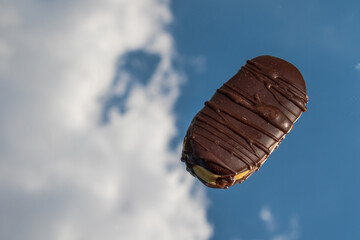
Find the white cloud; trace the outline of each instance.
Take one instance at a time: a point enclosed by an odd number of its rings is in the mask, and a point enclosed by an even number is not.
[[[296,216],[292,216],[289,222],[288,230],[279,229],[277,226],[275,219],[272,212],[269,207],[265,206],[263,207],[262,207],[259,213],[260,218],[264,223],[266,227],[269,236],[271,237],[268,239],[275,240],[295,240],[299,239],[300,235],[300,226],[298,218]]]
[[[360,63],[358,63],[355,67],[356,70],[360,70]]]
[[[259,215],[260,219],[264,222],[267,230],[269,231],[273,231],[275,228],[275,221],[273,217],[272,213],[269,208],[270,207],[264,206],[260,211]]]
[[[188,63],[199,73],[203,73],[206,69],[206,58],[203,56],[197,56],[188,59]]]
[[[179,93],[180,76],[173,70],[171,62],[174,55],[172,39],[164,27],[172,21],[168,0],[131,0],[51,1],[29,1],[20,3],[8,0],[0,3],[0,135],[0,198],[0,239],[52,239],[56,240],[103,239],[207,239],[212,231],[206,220],[203,192],[197,191],[196,195],[190,194],[195,182],[179,162],[179,151],[169,150],[169,142],[176,133],[174,117],[172,113],[174,103]],[[112,78],[117,57],[135,49],[140,49],[160,55],[160,62],[148,85],[135,84],[131,89],[126,104],[128,110],[125,114],[111,113],[110,123],[104,126],[98,124],[102,109],[99,101],[108,90]],[[161,90],[165,87],[170,90],[165,93]]]
[[[279,234],[273,237],[272,240],[295,240],[299,239],[300,235],[300,227],[299,222],[297,217],[293,216],[290,220],[289,225],[289,231],[285,233]]]

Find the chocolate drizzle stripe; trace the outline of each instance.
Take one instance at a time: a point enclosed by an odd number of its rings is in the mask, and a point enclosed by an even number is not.
[[[238,148],[240,147],[236,145],[229,142],[214,131],[210,129],[213,128],[215,129],[217,129],[205,122],[200,120],[199,118],[196,118],[200,121],[194,125],[201,128],[208,132],[213,136],[217,138],[217,140],[212,140],[215,144],[220,146],[221,147],[225,150],[231,153],[231,154],[235,153],[235,156],[240,160],[246,164],[249,168],[250,169],[252,168],[252,164],[250,163],[242,156],[240,155],[243,155],[248,159],[254,164],[255,164],[255,161],[249,156]],[[232,150],[236,150],[239,152],[237,153],[236,153]],[[227,147],[223,145],[224,142],[227,146],[228,145]],[[210,128],[206,126],[210,126],[211,128]]]
[[[303,95],[303,98],[307,100],[307,96],[306,93],[299,88],[295,85],[289,81],[285,78],[279,76],[275,79],[277,79],[284,82],[295,89],[297,91],[302,95]]]
[[[262,69],[266,69],[267,71],[267,72],[272,71],[274,70],[272,70],[267,67],[266,67],[259,63],[255,62],[251,60],[248,60],[246,63],[255,67],[258,71],[262,73],[267,77],[272,80],[278,79],[286,83],[287,85],[292,87],[302,95],[304,96],[302,97],[307,99],[307,94],[303,90],[299,88],[293,83],[287,79],[279,76],[273,77],[272,76],[265,73]]]
[[[211,155],[218,161],[214,162],[211,162],[219,166],[228,170],[233,173],[237,173],[226,164],[210,151],[199,141],[194,137],[192,136],[191,135],[190,139],[198,144],[203,148],[205,149],[207,153]]]
[[[208,139],[206,140],[210,141],[219,146],[226,151],[235,156],[241,161],[245,163],[248,167],[250,170],[252,167],[251,163],[247,162],[241,155],[234,151],[232,146],[229,147],[223,144],[219,141],[220,142],[216,142],[216,140],[212,139],[209,137],[198,133],[198,135],[202,137]],[[199,124],[198,127],[200,127]]]
[[[283,95],[288,95],[281,91],[276,87],[272,86],[269,82],[262,78],[261,74],[260,74],[257,72],[252,70],[251,67],[244,66],[240,69],[246,71],[255,77],[255,79],[259,80],[260,81],[264,84],[266,89],[270,92],[281,106],[293,115],[296,116],[297,114],[295,113],[281,101],[280,101],[279,97],[277,93],[279,93]],[[273,87],[276,91],[275,93],[272,89],[273,89]],[[288,98],[287,96],[286,98]]]
[[[233,144],[229,142],[228,144],[239,150],[240,150],[239,146],[241,146],[247,150],[247,152],[242,152],[242,154],[246,156],[250,161],[254,162],[254,160],[246,153],[249,152],[251,153],[251,149],[249,148],[236,138],[232,136],[232,135],[225,132],[224,130],[217,128],[212,124],[205,118],[201,116],[199,116],[198,118],[197,116],[198,123],[195,124],[199,126],[202,128],[207,131],[221,140],[225,141],[229,141],[220,136],[221,135],[216,132],[218,132],[233,140],[236,144]],[[204,125],[209,126],[207,127],[203,126],[199,124],[200,123],[202,123]],[[216,131],[214,131],[210,129],[214,129]]]
[[[275,88],[274,89],[269,86],[271,85],[266,86],[269,87],[268,89],[270,92],[281,106],[291,113],[292,115],[297,116],[297,114],[289,108],[280,100],[278,96],[274,91],[274,90],[280,93],[281,91],[279,89]]]
[[[221,88],[216,91],[225,96],[235,103],[242,106],[255,113],[260,117],[274,126],[280,130],[284,133],[287,133],[292,124],[291,120],[287,118],[287,117],[281,110],[274,106],[263,103],[261,101],[257,94],[254,95],[254,100],[253,105],[249,104],[244,104],[243,100],[241,95],[236,94],[226,89]]]
[[[244,98],[248,101],[254,105],[255,103],[253,97],[254,96],[250,96],[252,95],[240,89],[238,89],[229,84],[229,82],[225,82],[227,83],[222,84],[227,87],[236,93],[240,96]]]
[[[285,78],[273,77],[265,72],[263,67],[259,64],[251,61],[247,61],[247,64],[241,68],[255,76],[256,79],[262,81],[267,89],[274,95],[274,93],[270,89],[272,88],[282,95],[295,105],[300,108],[303,112],[307,110],[305,105],[307,102],[307,95],[301,90],[293,84],[290,84],[290,81],[286,80]],[[295,116],[298,114],[295,114],[283,103],[277,98],[276,99],[284,108],[290,112]]]
[[[242,116],[238,116],[238,115],[229,110],[224,108],[222,110],[232,116],[239,121],[246,125],[255,129],[261,133],[271,138],[276,141],[279,141],[279,138],[262,128],[251,122]],[[223,84],[232,90],[239,94],[245,94],[243,91],[243,93],[239,93],[241,92],[235,90],[232,86],[226,83],[227,84]],[[244,107],[253,112],[255,111],[250,106],[248,107],[244,106]],[[225,91],[219,89],[219,93],[224,94],[226,94]],[[236,101],[236,99],[232,99],[231,97],[231,100]],[[253,104],[254,104],[253,100],[252,103]],[[231,96],[226,96],[229,97]],[[242,103],[241,105],[243,106]],[[241,95],[243,96],[245,95]]]
[[[247,71],[247,72],[255,77],[255,79],[259,80],[263,83],[265,87],[272,95],[282,107],[292,114],[292,115],[297,116],[297,114],[293,111],[280,100],[278,94],[276,93],[279,93],[284,96],[289,100],[291,97],[287,92],[283,90],[278,86],[276,85],[274,86],[265,79],[263,79],[261,74],[255,70],[252,69],[252,67],[248,66],[245,65],[244,67],[239,70],[242,71]],[[263,75],[272,81],[273,81],[271,78],[265,75]]]
[[[239,128],[237,128],[231,124],[225,117],[225,120],[224,121],[220,121],[220,123],[231,130],[238,135],[242,137],[247,141],[249,145],[253,150],[256,156],[257,154],[258,158],[259,156],[255,149],[254,151],[253,144],[267,154],[271,153],[270,152],[268,148],[261,143],[254,139],[251,139],[245,132],[245,131]],[[205,103],[206,107],[207,106],[211,109],[218,114],[220,114],[221,111],[222,113],[223,108],[214,103],[207,101]],[[224,112],[225,113],[232,117],[234,117],[229,114],[230,113]],[[213,118],[215,119],[213,120],[219,120],[217,119]]]
[[[197,120],[209,125],[210,126],[218,131],[231,139],[235,142],[240,146],[241,146],[250,153],[252,153],[256,156],[257,156],[253,150],[244,144],[235,137],[230,134],[226,133],[223,129],[217,128],[212,124],[208,120],[201,116],[199,116],[198,115]],[[219,121],[213,117],[204,112],[201,114],[203,114],[207,117],[212,119],[218,123],[221,124],[223,123]],[[246,157],[252,161],[253,161],[251,157],[246,153],[244,152],[242,152]],[[235,134],[237,136],[245,140],[246,141],[244,138]],[[229,130],[232,132],[233,132],[230,128]],[[238,146],[235,147],[238,148]]]

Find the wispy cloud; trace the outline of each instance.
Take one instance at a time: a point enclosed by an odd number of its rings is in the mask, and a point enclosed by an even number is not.
[[[267,230],[271,232],[275,230],[275,221],[273,217],[272,213],[269,208],[270,207],[264,206],[260,211],[259,215],[260,219],[264,222]]]
[[[192,57],[188,59],[188,64],[193,67],[196,72],[199,73],[203,73],[206,69],[206,59],[205,57],[200,55],[201,56]]]
[[[300,235],[300,227],[299,222],[297,217],[293,216],[290,220],[289,225],[289,229],[287,232],[279,234],[273,237],[272,240],[295,240],[299,239]]]
[[[358,63],[355,67],[356,70],[360,70],[360,63]]]
[[[298,218],[296,216],[292,216],[289,221],[288,224],[288,229],[284,229],[283,227],[279,226],[278,225],[273,215],[274,215],[271,210],[268,206],[263,206],[265,207],[262,207],[259,213],[260,218],[264,223],[266,227],[268,234],[270,237],[267,239],[276,240],[295,240],[299,239],[300,235],[300,226]]]
[[[0,239],[44,240],[106,239],[207,239],[212,231],[206,220],[203,194],[198,190],[196,195],[191,194],[194,182],[179,163],[179,150],[169,150],[169,142],[176,133],[175,120],[172,112],[179,90],[180,77],[171,65],[174,51],[172,36],[165,30],[172,18],[168,1],[128,0],[76,1],[57,2],[35,1],[22,2],[4,1],[0,4],[0,130],[0,201]],[[100,100],[108,93],[113,78],[115,62],[118,57],[137,49],[159,55],[159,62],[146,85],[137,83],[128,88],[132,78],[120,79],[116,88],[129,90],[125,103],[127,111],[120,114],[114,109],[110,111],[108,125],[98,125],[103,111]]]

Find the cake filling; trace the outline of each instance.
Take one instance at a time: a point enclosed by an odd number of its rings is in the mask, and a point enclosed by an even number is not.
[[[198,165],[194,165],[192,169],[193,169],[194,173],[202,180],[211,185],[217,186],[216,180],[222,175],[219,175],[215,174],[204,168]],[[247,174],[248,174],[250,170],[246,170],[240,173],[235,176],[235,181],[239,180]]]

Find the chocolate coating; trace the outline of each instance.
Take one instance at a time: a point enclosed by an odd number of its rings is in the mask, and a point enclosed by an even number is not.
[[[208,170],[212,173],[221,176],[216,179],[216,185],[212,185],[199,178],[207,186],[217,188],[226,188],[247,179],[253,172],[258,170],[285,136],[293,127],[294,122],[307,110],[306,105],[308,99],[305,82],[299,70],[291,64],[279,58],[268,56],[259,56],[249,61],[227,82],[217,91],[194,118],[191,123],[184,140],[183,150],[181,160],[185,162],[188,170],[192,175],[196,176],[193,170],[193,166],[198,165]],[[248,174],[237,181],[234,176],[246,170],[250,170]]]

